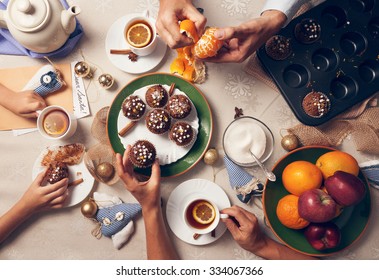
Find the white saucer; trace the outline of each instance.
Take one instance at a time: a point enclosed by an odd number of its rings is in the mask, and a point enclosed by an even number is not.
[[[83,178],[83,182],[77,185],[68,188],[69,192],[64,204],[63,207],[68,207],[76,205],[83,201],[87,197],[91,191],[93,187],[94,183],[94,179],[88,170],[84,162],[83,158],[79,164],[75,165],[68,166],[69,172],[69,183],[79,178]],[[55,145],[47,148],[39,155],[34,163],[32,170],[32,181],[36,178],[38,174],[44,170],[44,167],[40,164],[43,158],[47,152],[49,148],[55,147]]]
[[[129,14],[122,17],[115,21],[109,29],[106,38],[105,43],[105,47],[106,53],[110,61],[119,69],[128,73],[135,74],[139,74],[147,72],[151,70],[155,67],[161,62],[165,55],[167,49],[167,45],[157,36],[158,42],[157,47],[153,53],[147,56],[139,56],[135,62],[129,61],[128,55],[116,54],[110,54],[110,49],[129,49],[128,44],[127,44],[123,34],[125,25],[128,20],[141,14],[136,13],[134,14]]]
[[[220,222],[215,231],[215,237],[211,237],[211,233],[202,235],[197,239],[195,240],[192,233],[182,219],[181,214],[183,211],[184,200],[186,200],[190,194],[200,193],[207,197],[216,203],[218,208],[221,210],[230,207],[230,202],[228,197],[222,188],[213,182],[203,179],[191,179],[180,184],[173,190],[167,202],[166,215],[168,224],[173,233],[184,242],[195,245],[203,245],[211,243],[220,238],[225,232],[227,228],[223,222]]]

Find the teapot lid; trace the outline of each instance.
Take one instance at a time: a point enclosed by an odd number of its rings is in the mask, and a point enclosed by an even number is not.
[[[20,30],[26,32],[31,32],[36,30],[42,27],[48,20],[50,16],[50,8],[49,3],[45,0],[14,0],[9,2],[7,9],[10,20],[15,27]]]

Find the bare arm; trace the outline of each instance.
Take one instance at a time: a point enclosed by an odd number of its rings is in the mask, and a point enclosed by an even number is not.
[[[253,19],[243,23],[238,26],[234,27],[219,28],[215,33],[215,36],[219,39],[224,41],[225,48],[222,48],[216,56],[206,60],[210,62],[241,62],[248,58],[253,53],[271,37],[279,31],[285,23],[287,18],[285,14],[276,10],[267,10],[259,18]]]
[[[160,167],[157,159],[152,168],[152,174],[148,181],[142,182],[138,180],[133,170],[133,167],[129,160],[128,154],[131,146],[128,146],[124,153],[123,157],[119,154],[116,155],[117,161],[117,168],[118,174],[124,183],[127,190],[130,191],[141,205],[145,225],[146,239],[147,255],[148,259],[180,259],[169,237],[164,221],[160,204]]]
[[[45,176],[46,171],[39,174],[21,198],[10,210],[0,217],[0,244],[21,224],[33,214],[39,211],[55,208],[61,208],[65,199],[67,196],[67,189],[68,179],[64,179],[54,184],[46,186],[41,186],[42,183]]]
[[[29,118],[35,118],[38,116],[36,112],[38,110],[40,110],[46,107],[46,104],[43,98],[31,90],[26,91],[18,93],[13,91],[1,84],[0,85],[0,105],[11,111],[16,114],[22,117]]]
[[[237,206],[230,207],[221,211],[235,218],[239,224],[238,225],[230,219],[224,219],[225,224],[238,244],[244,249],[266,259],[273,259],[277,260],[281,259],[285,260],[296,259],[306,260],[315,259],[315,258],[297,252],[288,247],[273,240],[264,234],[259,227],[258,221],[255,215]]]

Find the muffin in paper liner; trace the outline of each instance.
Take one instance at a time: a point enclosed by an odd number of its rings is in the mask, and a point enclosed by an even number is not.
[[[130,150],[129,153],[129,159],[134,166],[140,168],[147,168],[152,166],[155,161],[157,155],[155,146],[150,142],[146,140],[138,140],[132,145]]]
[[[174,143],[179,146],[184,147],[186,147],[192,144],[196,139],[194,131],[192,127],[188,122],[184,121],[178,121],[173,124],[170,129],[169,134],[169,139]]]

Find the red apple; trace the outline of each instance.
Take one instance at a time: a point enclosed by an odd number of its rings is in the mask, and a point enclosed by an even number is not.
[[[316,223],[321,223],[329,221],[335,217],[337,212],[337,207],[336,203],[330,195],[320,189],[311,189],[313,190],[308,190],[302,193],[299,198],[298,203],[298,210],[299,216],[308,221]]]
[[[334,248],[339,245],[341,238],[341,233],[339,228],[335,224],[331,222],[326,222],[328,223],[324,223],[318,224],[312,223],[304,230],[304,234],[307,240],[314,249],[318,250],[322,250]]]
[[[354,205],[360,202],[364,198],[366,190],[364,183],[356,176],[352,174],[342,171],[336,171],[333,175],[327,178],[324,183],[327,191],[332,198],[341,206],[349,206]]]

